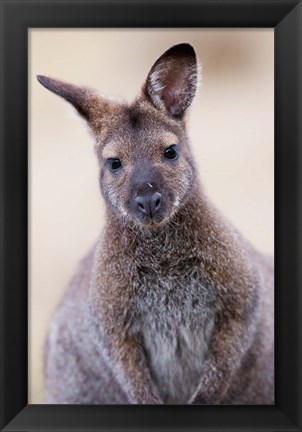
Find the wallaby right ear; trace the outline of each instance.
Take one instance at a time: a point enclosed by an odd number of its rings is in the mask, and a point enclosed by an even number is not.
[[[144,93],[156,108],[166,111],[171,116],[181,118],[186,109],[190,106],[195,94],[198,82],[198,75],[196,55],[192,46],[186,43],[173,46],[168,50],[156,61],[148,75],[144,89]]]
[[[44,87],[53,92],[72,104],[76,109],[80,115],[88,121],[90,120],[94,110],[99,103],[100,102],[99,98],[95,92],[89,89],[81,87],[51,78],[45,76],[37,75],[37,79]]]

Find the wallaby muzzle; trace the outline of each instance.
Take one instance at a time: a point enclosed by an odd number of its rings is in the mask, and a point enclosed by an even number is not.
[[[147,160],[141,160],[134,168],[131,176],[129,180],[129,189],[130,193],[128,201],[129,205],[127,209],[139,223],[150,226],[157,225],[170,215],[171,203],[171,194],[168,187],[165,182],[164,177],[157,168]]]

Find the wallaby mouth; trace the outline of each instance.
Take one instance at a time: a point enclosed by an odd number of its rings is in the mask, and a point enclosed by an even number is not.
[[[146,227],[150,227],[151,228],[159,225],[167,218],[169,211],[169,198],[166,192],[162,190],[156,182],[149,181],[139,185],[136,189],[136,192],[130,197],[130,207],[129,209],[137,222]]]
[[[135,201],[137,208],[138,212],[145,216],[149,217],[152,220],[157,215],[162,203],[162,196],[160,192],[156,192],[152,193],[153,192],[150,193],[136,196]]]
[[[155,192],[149,194],[141,195],[137,195],[134,200],[133,207],[135,218],[139,223],[145,226],[151,227],[158,226],[164,220],[165,216],[165,208],[162,195],[160,192]]]

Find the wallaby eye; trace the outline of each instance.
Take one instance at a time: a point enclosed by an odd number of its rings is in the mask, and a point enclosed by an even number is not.
[[[114,158],[110,158],[112,159],[108,159],[107,162],[110,170],[112,171],[116,171],[121,167],[121,163],[120,159]]]
[[[178,157],[179,153],[177,145],[171,145],[171,146],[167,148],[164,152],[164,154],[165,158],[170,159],[176,159]]]

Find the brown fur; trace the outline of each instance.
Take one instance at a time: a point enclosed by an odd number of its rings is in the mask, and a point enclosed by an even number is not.
[[[197,83],[197,69],[195,53],[189,44],[174,46],[161,56],[151,69],[141,95],[132,105],[105,100],[92,91],[45,77],[37,77],[42,84],[70,102],[87,121],[93,134],[100,171],[100,187],[107,205],[106,224],[101,236],[89,254],[81,263],[51,322],[45,354],[46,403],[124,403],[147,404],[177,403],[188,404],[270,404],[274,403],[273,318],[273,268],[271,260],[257,252],[216,210],[208,200],[200,184],[186,134],[185,113],[195,94]],[[175,160],[166,158],[163,152],[172,145],[178,145],[179,156]],[[121,159],[122,167],[113,172],[109,168],[109,158]],[[160,205],[149,212],[149,205],[155,192],[160,196]],[[148,211],[141,211],[136,197],[142,197]]]

